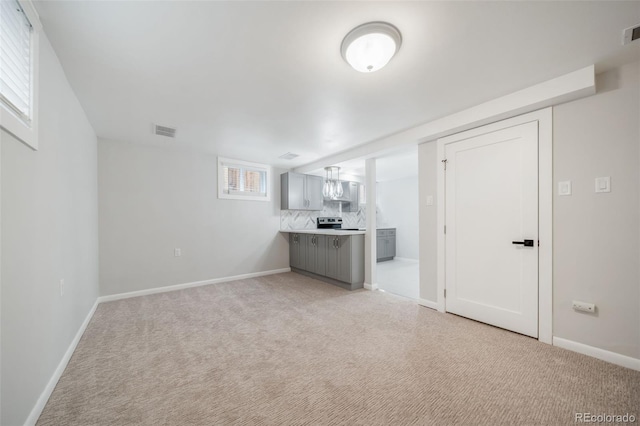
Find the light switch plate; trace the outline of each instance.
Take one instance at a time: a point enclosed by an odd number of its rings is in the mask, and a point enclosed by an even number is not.
[[[595,180],[595,192],[598,193],[602,193],[609,192],[611,191],[610,184],[610,178],[611,177],[608,176],[604,177],[597,177]]]
[[[558,182],[558,195],[563,196],[568,196],[572,194],[572,192],[571,181],[561,181],[563,182]]]
[[[426,205],[428,206],[432,206],[434,202],[433,196],[432,195],[428,195],[426,199]]]

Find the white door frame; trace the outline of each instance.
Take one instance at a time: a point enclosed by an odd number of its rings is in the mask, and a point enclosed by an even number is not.
[[[552,151],[552,106],[544,109],[515,117],[445,137],[437,140],[437,236],[437,307],[440,312],[445,312],[445,237],[444,233],[445,219],[445,178],[444,165],[440,162],[445,156],[445,145],[464,139],[477,136],[498,130],[534,121],[538,121],[538,158],[539,180],[538,184],[539,234],[539,261],[538,265],[539,279],[538,323],[538,340],[545,343],[552,344],[552,273],[553,251],[552,230],[553,174]]]

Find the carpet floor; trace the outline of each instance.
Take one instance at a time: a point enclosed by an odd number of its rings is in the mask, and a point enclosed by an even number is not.
[[[382,293],[363,290],[351,292],[292,272],[110,302],[100,304],[38,421],[37,425],[273,425],[277,424],[318,425],[575,425],[575,413],[615,415],[640,415],[640,373],[539,342],[533,339],[452,315],[435,312],[410,301]]]

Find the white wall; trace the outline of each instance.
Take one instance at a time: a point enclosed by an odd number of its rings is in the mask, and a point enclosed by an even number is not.
[[[280,202],[279,175],[283,170],[273,169],[271,202],[217,199],[217,159],[214,155],[168,147],[151,146],[99,139],[99,168],[100,289],[102,296],[237,275],[285,268],[289,267],[287,234],[280,234]],[[174,257],[174,248],[181,248],[182,257]]]
[[[640,173],[640,65],[637,61],[597,76],[597,95],[554,107],[553,127],[554,131],[554,259],[553,330],[554,336],[640,359]],[[434,243],[437,237],[435,206],[426,206],[426,195],[436,195],[436,168],[441,166],[435,150],[435,141],[419,146],[420,176],[420,192],[421,298],[435,302],[437,286]],[[598,307],[597,315],[581,314],[570,309],[572,299],[595,303]],[[612,193],[594,194],[594,179],[599,176],[611,176]],[[557,182],[571,179],[573,186],[573,196],[557,197]]]
[[[40,48],[40,104],[39,151],[33,151],[6,133],[0,131],[1,155],[1,239],[2,248],[1,271],[1,377],[2,425],[19,425],[24,423],[53,374],[98,296],[97,144],[96,136],[75,96],[53,51],[45,36],[41,33]],[[59,279],[65,279],[65,296],[60,296]]]
[[[636,62],[597,76],[597,95],[554,108],[554,183],[571,179],[573,195],[560,197],[555,190],[554,203],[554,336],[582,343],[640,359],[640,276],[639,272],[640,240],[640,63]],[[570,309],[572,299],[595,303],[598,309],[597,315],[581,314]],[[594,179],[599,176],[611,176],[611,193],[594,193]]]
[[[418,260],[419,253],[418,245],[418,176],[382,182],[377,182],[377,216],[378,228],[384,228],[391,227],[396,228],[396,257]]]

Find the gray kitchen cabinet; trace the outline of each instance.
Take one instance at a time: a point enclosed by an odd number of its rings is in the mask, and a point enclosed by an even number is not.
[[[396,255],[396,228],[386,228],[384,229],[377,229],[377,250],[376,248],[377,254],[377,262],[392,260]]]
[[[326,243],[327,250],[326,259],[326,276],[335,280],[351,284],[362,284],[364,280],[364,235],[347,235],[345,236],[328,236]]]
[[[306,270],[312,273],[320,275],[326,275],[326,255],[327,251],[326,242],[326,235],[307,235],[306,260]]]
[[[290,249],[290,265],[293,271],[314,277],[347,289],[351,290],[363,287],[364,277],[364,235],[343,235],[339,236],[310,234],[289,233]]]
[[[281,210],[316,210],[318,211],[323,209],[323,197],[322,193],[323,181],[322,177],[291,172],[281,173]]]
[[[360,184],[356,182],[348,182],[349,186],[349,204],[343,207],[343,211],[353,212],[357,212],[359,208],[359,190]]]
[[[307,245],[308,235],[304,234],[291,233],[289,235],[290,261],[290,265],[292,268],[296,268],[304,270],[306,269],[307,252]]]

